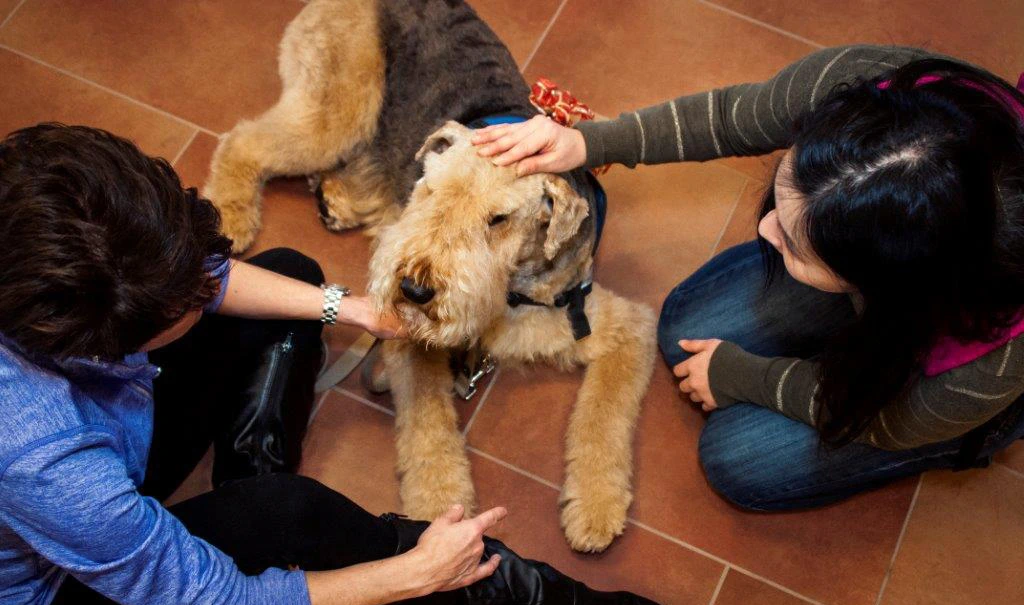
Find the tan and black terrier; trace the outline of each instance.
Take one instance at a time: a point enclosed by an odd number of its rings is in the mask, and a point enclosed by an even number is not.
[[[462,0],[313,0],[288,27],[281,44],[280,69],[284,89],[278,104],[255,121],[240,122],[220,143],[204,193],[222,210],[224,229],[239,251],[250,245],[259,226],[259,190],[264,180],[277,175],[310,175],[317,180],[321,218],[333,230],[364,226],[377,235],[369,289],[381,308],[394,308],[407,321],[412,338],[386,342],[381,353],[396,408],[399,487],[406,515],[430,520],[456,502],[471,508],[475,500],[468,459],[453,404],[452,355],[469,349],[481,350],[502,363],[546,362],[567,369],[585,365],[585,377],[567,430],[566,475],[560,500],[562,524],[571,547],[583,551],[602,551],[623,530],[632,496],[632,440],[641,401],[649,383],[655,352],[655,320],[652,310],[591,283],[592,253],[597,233],[598,184],[582,171],[517,178],[513,168],[500,168],[474,153],[468,127],[489,116],[531,117],[530,93],[507,49]]]

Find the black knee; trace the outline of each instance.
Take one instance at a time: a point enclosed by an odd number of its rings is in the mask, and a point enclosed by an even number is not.
[[[320,517],[320,512],[332,491],[321,483],[308,477],[290,473],[272,473],[241,480],[229,486],[244,492],[253,509],[271,515],[287,525],[299,523]]]
[[[315,285],[324,284],[325,277],[322,269],[317,261],[293,249],[281,247],[262,252],[250,258],[246,262],[277,273]]]

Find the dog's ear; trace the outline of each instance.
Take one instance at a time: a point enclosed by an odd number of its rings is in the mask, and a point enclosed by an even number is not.
[[[583,221],[589,215],[589,205],[587,201],[576,193],[563,178],[550,175],[545,178],[544,187],[545,203],[551,212],[551,216],[544,245],[544,253],[547,260],[552,260],[563,246],[577,233]]]
[[[427,153],[436,153],[441,154],[453,145],[455,141],[455,133],[454,128],[458,124],[450,121],[427,137],[427,139],[415,155],[415,161],[421,161]]]

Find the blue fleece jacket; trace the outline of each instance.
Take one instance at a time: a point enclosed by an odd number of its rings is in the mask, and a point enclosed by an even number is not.
[[[71,359],[60,362],[35,359],[0,334],[0,604],[48,605],[68,573],[114,601],[127,604],[263,604],[308,605],[309,599],[303,572],[272,569],[254,577],[242,574],[229,556],[192,534],[156,500],[139,495],[152,437],[153,410],[152,384],[159,371],[142,352],[115,363],[92,359]],[[221,294],[207,310],[216,311],[226,289],[228,263],[215,272],[222,275]]]

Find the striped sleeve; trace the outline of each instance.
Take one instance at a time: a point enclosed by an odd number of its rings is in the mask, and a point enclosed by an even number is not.
[[[935,376],[919,379],[911,388],[906,396],[887,405],[858,440],[886,450],[904,450],[956,438],[983,424],[1007,408],[1024,393],[1024,335],[971,363]],[[709,373],[712,392],[720,408],[741,401],[758,404],[810,425],[815,425],[820,411],[817,401],[819,366],[816,362],[792,358],[767,358],[749,354],[733,343],[722,343],[712,358]]]
[[[580,123],[576,126],[584,135],[587,151],[586,166],[591,167],[614,162],[630,166],[681,161],[702,161],[726,156],[757,155],[789,147],[795,119],[822,101],[836,86],[863,78],[871,78],[914,60],[931,56],[924,51],[912,48],[858,45],[823,49],[793,63],[766,82],[741,84],[680,97],[671,101],[624,114],[613,120]]]

